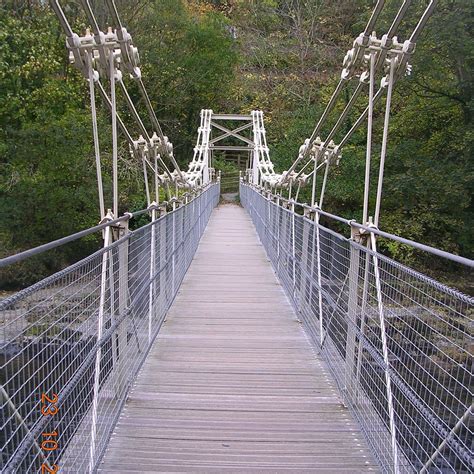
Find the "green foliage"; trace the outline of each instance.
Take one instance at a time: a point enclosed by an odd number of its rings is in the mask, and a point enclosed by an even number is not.
[[[37,5],[33,14],[19,18],[4,9],[0,10],[0,116],[0,218],[5,225],[0,235],[0,247],[5,255],[55,239],[94,224],[97,219],[94,178],[90,165],[85,158],[91,153],[90,134],[90,123],[83,105],[84,97],[83,84],[80,78],[64,66],[64,42],[60,35],[56,17],[48,10]],[[91,250],[91,239],[87,239],[78,246],[68,247],[63,254],[50,254],[52,263],[46,264],[43,258],[15,267],[15,275],[8,279],[11,284],[27,284]]]
[[[222,15],[211,10],[203,12],[181,0],[162,0],[148,4],[136,32],[135,40],[143,56],[143,71],[149,92],[159,106],[157,111],[160,118],[167,126],[167,132],[175,145],[175,149],[182,164],[187,164],[195,142],[200,110],[204,108],[212,108],[216,111],[227,109],[227,95],[233,79],[233,71],[238,57],[231,38],[225,29],[226,21]]]
[[[221,193],[235,193],[239,191],[239,169],[236,164],[226,160],[224,156],[219,158],[213,158],[213,166],[217,172],[221,172],[221,180],[220,185]]]
[[[117,0],[118,7],[140,50],[144,80],[166,135],[173,141],[177,158],[183,166],[190,160],[201,108],[211,108],[217,112],[247,112],[258,108],[264,110],[272,158],[278,170],[288,169],[304,139],[308,137],[332,92],[346,51],[367,20],[374,3],[367,0],[345,1],[317,0],[144,0],[138,3]],[[63,34],[58,21],[44,1],[4,1],[0,9],[0,183],[1,255],[11,254],[98,223],[98,208],[87,82],[68,63]],[[472,3],[468,0],[439,0],[435,13],[421,37],[413,59],[413,74],[399,82],[394,93],[381,220],[382,229],[471,257],[474,253],[471,231],[473,223],[473,89],[474,44],[472,36]],[[324,205],[327,210],[351,218],[361,218],[366,132],[360,129],[345,148],[340,165],[331,171]],[[35,262],[15,267],[4,281],[23,286],[83,256],[99,245],[100,236],[92,237]],[[121,212],[145,207],[140,166],[130,160],[126,146],[120,153],[122,168],[120,187]],[[406,246],[380,241],[382,250],[408,263],[420,260]],[[63,2],[78,32],[88,26],[76,2]],[[109,141],[101,142],[104,182],[110,183],[111,162]],[[101,136],[110,136],[109,119],[99,101]],[[383,102],[375,111],[375,141],[380,140]],[[381,22],[387,27],[398,3],[388,1]],[[399,38],[404,39],[414,24],[411,13],[402,24]],[[360,102],[341,131],[346,132],[365,105]],[[231,166],[217,159],[215,167],[230,175],[235,171]],[[106,8],[96,1],[101,24],[107,22]],[[426,2],[413,2],[410,12],[420,13]],[[129,92],[146,116],[136,88]],[[309,202],[309,189],[303,189],[299,199]],[[375,146],[373,161],[375,171],[380,150]],[[341,111],[348,96],[338,103],[334,115]],[[111,191],[108,183],[105,192],[109,200]],[[374,186],[369,199],[375,203]],[[236,39],[228,31],[236,31]]]
[[[232,163],[225,160],[225,158],[215,158],[213,161],[213,167],[214,167],[216,171],[220,171],[224,174],[235,174],[239,172],[239,170],[236,165]]]
[[[472,238],[473,210],[472,197],[474,172],[472,164],[474,131],[472,126],[474,53],[472,3],[467,0],[440,0],[435,11],[419,41],[413,59],[413,74],[398,83],[394,94],[382,209],[381,227],[385,230],[453,252],[473,257],[474,243]],[[299,146],[310,134],[334,88],[345,52],[350,46],[352,37],[362,30],[373,6],[371,2],[333,2],[326,0],[303,2],[283,0],[269,4],[242,0],[236,4],[240,16],[232,17],[237,25],[245,62],[236,83],[243,110],[262,108],[265,112],[272,158],[278,170],[285,170],[296,156]],[[340,165],[330,171],[324,205],[327,210],[351,218],[361,219],[366,139],[365,131],[361,128],[344,149]],[[421,258],[402,245],[381,241],[382,250],[407,263],[419,262]],[[412,7],[400,30],[400,39],[405,39],[425,6],[423,1]],[[381,19],[380,32],[388,25],[400,4],[388,1]],[[376,172],[380,150],[376,145],[373,151],[373,168],[370,202],[374,208]],[[383,101],[375,111],[375,141],[379,143],[383,114]],[[360,102],[336,139],[340,139],[366,105]],[[341,111],[349,97],[345,96],[336,107],[333,117]],[[309,203],[311,190],[303,189],[299,198]]]
[[[44,2],[10,2],[0,8],[0,188],[0,219],[5,223],[0,234],[1,257],[50,241],[96,224],[99,218],[95,165],[87,84],[77,71],[68,64],[64,36],[56,17]],[[201,108],[212,106],[216,108],[224,101],[233,76],[232,69],[237,56],[222,15],[207,9],[203,11],[183,1],[165,0],[158,2],[147,2],[139,17],[130,20],[132,32],[136,26],[135,40],[144,54],[144,76],[153,102],[159,105],[158,114],[165,124],[165,131],[173,140],[177,154],[183,164],[189,161]],[[25,286],[96,249],[100,240],[98,236],[81,240],[78,244],[47,254],[46,258],[19,265],[0,276],[4,284]],[[125,147],[119,155],[124,165],[120,178],[120,212],[145,207],[140,167],[135,163],[128,163],[128,151]],[[101,145],[106,198],[110,196],[110,180],[111,168],[110,145],[106,139]],[[99,103],[101,136],[110,137],[107,115]],[[70,4],[68,11],[80,32],[85,26],[85,19],[77,15],[76,6]],[[137,91],[132,88],[131,95],[139,103]]]

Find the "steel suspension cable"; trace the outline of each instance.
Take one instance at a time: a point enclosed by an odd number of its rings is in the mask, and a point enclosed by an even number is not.
[[[404,1],[399,10],[389,29],[387,33],[387,37],[391,39],[396,33],[400,25],[400,24],[412,2],[412,0],[404,0]]]
[[[320,196],[319,203],[319,207],[322,208],[326,187],[329,169],[329,161],[327,161],[324,173],[322,186]]]
[[[312,144],[320,132],[325,121],[332,110],[336,102],[338,97],[342,90],[347,79],[342,79],[341,77],[324,111],[310,137],[307,149],[301,158],[298,157],[293,163],[288,170],[288,173],[293,172],[300,161],[304,160],[311,149]],[[386,0],[378,0],[376,5],[368,22],[363,33],[364,37],[368,36],[373,28],[382,10]]]
[[[101,168],[101,164],[100,149],[98,131],[97,117],[95,95],[95,84],[94,86],[95,79],[93,74],[91,53],[88,54],[89,66],[89,81],[90,95],[92,119],[94,148],[96,163],[96,172],[97,176],[99,200],[100,214],[102,220],[105,216],[105,208],[104,199],[103,182]]]
[[[318,170],[325,165],[325,161],[323,161],[316,167],[316,171]],[[308,179],[312,177],[314,173],[314,169],[305,177]],[[303,168],[295,177],[295,181],[297,181],[300,174],[302,174]],[[308,161],[305,166],[306,168],[311,162],[312,164],[312,159],[311,161]]]
[[[147,165],[145,160],[143,157],[142,161],[144,177],[145,189],[146,196],[147,202],[147,206],[149,207],[151,203],[150,195],[148,178],[148,174],[146,165]]]
[[[50,4],[53,10],[58,18],[65,33],[68,38],[70,38],[73,36],[73,32],[71,27],[58,1],[59,0],[50,0]]]
[[[113,214],[116,218],[118,214],[118,147],[117,124],[116,98],[115,75],[114,52],[112,49],[109,54],[110,68],[111,105],[111,112],[112,134],[113,170]]]
[[[433,12],[438,0],[431,0],[429,4],[425,10],[419,22],[418,23],[409,39],[410,42],[415,43],[418,39],[418,38],[426,24]]]
[[[346,144],[356,130],[357,130],[367,117],[369,112],[369,105],[359,117],[338,145],[340,149]],[[379,102],[382,97],[384,93],[385,89],[381,87],[375,94],[373,98],[373,107]]]
[[[162,143],[165,143],[165,137],[156,115],[145,87],[143,82],[141,78],[138,78],[137,81],[139,88],[143,98],[144,98],[146,107],[148,111],[152,123],[156,132],[162,141]],[[168,157],[175,168],[180,178],[183,179],[182,172],[173,154],[171,153],[167,153]]]
[[[143,136],[150,142],[150,136],[134,105],[123,80],[120,78],[118,82],[121,88],[128,106]],[[121,52],[125,58],[125,62],[130,62],[128,51],[123,45],[124,40],[122,26],[116,7],[113,1],[107,3],[114,22],[118,29],[116,33],[119,38]],[[144,97],[147,108],[152,117],[152,122],[163,144],[165,141],[162,131],[152,107],[143,83],[140,76],[138,77],[139,89]],[[88,18],[92,25],[97,38],[100,38],[101,33],[96,18],[88,0],[81,0],[82,5]],[[170,171],[160,156],[155,157],[171,180],[173,178]],[[182,178],[181,172],[172,154],[169,154],[171,160],[177,171],[179,177]],[[133,148],[135,145],[133,139],[130,137],[129,143]],[[156,165],[153,173],[158,174],[158,169]],[[155,175],[155,184],[159,178]],[[148,163],[152,169],[154,168]]]
[[[142,133],[146,139],[148,143],[151,139],[146,128],[143,123],[139,114],[129,94],[125,84],[122,79],[118,81],[118,82],[124,95],[127,104],[130,111]],[[158,156],[158,160],[163,168],[165,172],[172,181],[173,179],[170,171],[162,159]]]
[[[145,138],[150,143],[150,136],[140,117],[132,100],[129,95],[128,91],[122,79],[118,81],[118,82],[121,89],[125,98],[125,100],[129,109],[139,128],[141,133]]]
[[[288,170],[288,174],[293,172],[298,164],[306,158],[311,150],[312,144],[317,137],[322,126],[324,121],[331,111],[339,95],[343,88],[345,80],[341,79],[340,80],[335,90],[332,95],[330,100],[325,109],[314,130],[313,131],[308,143],[308,145],[305,151],[302,156],[295,159],[295,160]]]
[[[90,22],[93,30],[96,35],[100,35],[100,29],[92,9],[88,0],[80,0],[80,2],[85,12],[89,22]]]
[[[367,134],[366,157],[365,178],[364,187],[363,210],[363,223],[367,223],[368,215],[368,208],[370,184],[370,172],[371,158],[372,136],[373,119],[374,101],[373,102],[374,96],[375,68],[375,54],[373,51],[370,56],[370,67],[369,90],[368,121]]]
[[[369,35],[373,29],[378,18],[384,6],[385,2],[385,0],[378,0],[364,31],[364,35]]]
[[[385,157],[386,157],[388,137],[388,132],[390,116],[390,111],[394,78],[394,72],[396,64],[396,58],[392,58],[390,66],[389,81],[387,93],[386,106],[385,112],[381,154],[380,160],[378,181],[374,220],[374,224],[377,228],[379,223],[380,212],[382,193],[384,173]]]
[[[360,80],[350,99],[346,105],[344,109],[340,115],[336,123],[326,138],[324,142],[325,145],[332,140],[349,113],[363,89],[366,84]]]
[[[165,141],[165,138],[158,120],[143,82],[140,76],[134,77],[138,84],[138,88],[143,98],[153,126],[153,127],[164,145]],[[131,62],[129,57],[128,50],[123,45],[124,38],[123,37],[123,27],[114,0],[106,0],[107,6],[111,14],[113,21],[117,28],[117,35],[119,39],[122,53],[128,62]],[[182,178],[182,173],[179,166],[174,157],[173,154],[165,150],[166,155],[167,155],[175,168],[180,178]],[[172,179],[170,172],[162,160],[160,158],[160,162],[171,179]],[[129,100],[128,92],[126,93],[127,96]]]
[[[332,110],[345,83],[345,79],[340,79],[340,80],[327,105],[315,128],[312,133],[310,137],[309,144],[311,145],[317,137],[327,117]]]
[[[117,122],[129,145],[134,146],[134,141],[131,135],[120,116],[120,115],[117,111],[116,114]],[[100,81],[97,81],[97,86],[102,97],[110,112],[112,112],[112,104],[110,99],[103,85]]]
[[[121,29],[123,27],[115,4],[114,0],[105,0],[105,2],[112,16],[113,21],[115,22],[117,27]]]

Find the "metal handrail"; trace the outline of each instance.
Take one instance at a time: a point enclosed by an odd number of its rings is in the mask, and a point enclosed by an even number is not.
[[[419,250],[435,255],[474,269],[474,260],[448,252],[393,234],[381,230],[374,226],[369,226],[359,223],[354,219],[349,219],[324,211],[316,206],[311,206],[306,203],[301,203],[292,199],[288,199],[278,194],[274,194],[261,186],[251,185],[242,180],[241,183],[244,186],[251,186],[255,191],[259,193],[265,198],[273,202],[284,203],[291,206],[300,207],[305,211],[319,214],[333,220],[347,225],[363,231],[372,234],[405,244]]]
[[[320,224],[319,215],[328,215],[317,209],[275,196],[268,191],[240,181],[240,199],[255,224],[257,232],[278,277],[317,351],[325,360],[339,388],[342,399],[356,418],[383,471],[393,473],[426,471],[433,472],[473,472],[474,462],[471,447],[473,432],[469,421],[473,396],[470,346],[472,342],[474,299],[392,259],[377,252],[374,244],[370,242],[379,231],[368,226],[367,232],[354,238],[354,222],[341,218],[336,219],[351,225],[352,235],[348,238]],[[303,206],[306,213],[295,212],[296,206]]]
[[[191,261],[212,210],[219,202],[219,183],[209,185],[192,199],[185,197],[186,204],[179,205],[176,199],[172,204],[173,210],[167,213],[163,204],[152,209],[152,222],[131,232],[122,224],[113,242],[110,223],[105,228],[103,249],[32,286],[0,301],[0,349],[4,352],[2,388],[7,397],[2,397],[2,436],[0,443],[2,454],[0,469],[4,472],[39,472],[43,462],[48,466],[58,465],[63,472],[94,472],[98,466],[133,381],[155,338]],[[58,394],[56,403],[57,413],[53,416],[41,416],[40,392]],[[58,449],[42,452],[41,442],[46,434],[55,432]]]
[[[131,219],[151,212],[159,209],[163,206],[163,202],[161,205],[157,204],[152,204],[146,209],[133,212],[126,212],[123,216],[114,219],[112,218],[106,219],[101,223],[95,226],[89,228],[33,248],[18,253],[4,258],[0,259],[0,268],[25,260],[35,255],[37,255],[72,242],[110,227],[116,226],[122,223],[127,222]],[[211,184],[208,184],[196,189],[194,193],[198,194],[206,189]],[[186,197],[173,198],[175,202],[184,205]]]

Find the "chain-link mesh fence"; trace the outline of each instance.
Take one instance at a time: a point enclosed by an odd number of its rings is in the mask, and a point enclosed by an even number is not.
[[[347,238],[321,225],[315,215],[305,216],[293,211],[292,204],[279,205],[243,182],[240,187],[241,201],[253,220],[262,243],[286,292],[300,316],[318,352],[322,354],[339,386],[344,401],[356,417],[384,472],[473,472],[472,437],[473,299],[372,250],[369,245]]]
[[[55,472],[55,464],[64,472],[84,473],[94,470],[104,451],[130,387],[156,336],[191,261],[212,210],[219,201],[219,184],[213,184],[188,203],[135,231],[127,233],[114,243],[58,273],[0,302],[1,332],[1,401],[2,409],[1,420],[2,472]]]

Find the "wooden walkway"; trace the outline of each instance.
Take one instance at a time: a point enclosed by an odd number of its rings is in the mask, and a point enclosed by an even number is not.
[[[317,359],[292,308],[274,274],[249,217],[240,206],[228,204],[219,206],[213,213],[194,259],[174,303],[132,390],[104,458],[100,472],[112,473],[149,472],[311,472],[352,473],[378,470],[354,421],[341,403],[335,388],[321,361]]]

